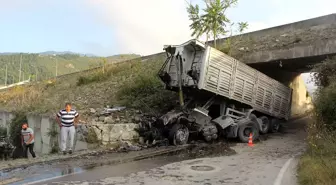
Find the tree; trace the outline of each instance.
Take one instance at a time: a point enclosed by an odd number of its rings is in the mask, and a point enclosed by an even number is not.
[[[238,0],[204,0],[206,7],[204,10],[203,8],[204,14],[200,16],[199,5],[193,5],[189,2],[188,5],[187,10],[189,14],[189,18],[192,22],[189,29],[193,30],[192,35],[198,38],[204,34],[206,34],[206,41],[208,41],[209,36],[212,35],[214,42],[214,47],[217,48],[217,42],[216,44],[217,39],[220,35],[224,35],[229,31],[225,28],[230,21],[225,14],[227,9],[233,5],[237,4]]]
[[[321,63],[316,64],[311,67],[313,67],[311,73],[312,71],[312,82],[314,82],[316,86],[321,87],[326,87],[330,85],[332,83],[330,82],[335,82],[336,76],[336,57],[332,57],[325,60]]]

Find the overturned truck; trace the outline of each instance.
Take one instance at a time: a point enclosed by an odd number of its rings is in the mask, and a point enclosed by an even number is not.
[[[175,145],[187,144],[190,134],[195,134],[203,138],[207,141],[215,140],[219,137],[234,138],[238,138],[243,142],[247,142],[251,133],[254,141],[258,138],[260,134],[265,134],[269,132],[277,132],[280,126],[280,122],[288,120],[291,111],[292,89],[271,78],[251,67],[197,40],[191,40],[181,45],[171,45],[163,47],[167,54],[167,58],[159,73],[159,77],[165,84],[166,88],[179,93],[181,108],[169,112],[157,120],[153,126],[156,131],[168,138],[171,143]]]

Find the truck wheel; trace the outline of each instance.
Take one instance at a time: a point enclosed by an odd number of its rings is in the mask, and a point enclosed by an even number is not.
[[[255,114],[251,113],[249,117],[250,120],[257,123],[257,116]]]
[[[184,125],[179,124],[175,124],[169,132],[169,140],[171,144],[176,145],[183,145],[187,143],[188,141],[189,136],[189,132],[188,128]]]
[[[261,124],[261,128],[260,132],[261,134],[265,134],[268,133],[268,132],[270,128],[270,124],[269,120],[266,116],[262,116],[258,119],[260,119],[262,123]]]
[[[274,118],[271,119],[270,127],[269,131],[272,133],[274,133],[278,132],[278,131],[280,127],[280,121],[278,119]]]
[[[203,137],[205,141],[210,142],[212,140],[216,140],[218,136],[217,134],[218,132],[217,128],[214,124],[210,124],[208,125],[204,125],[201,131]]]
[[[250,121],[248,122],[250,123],[245,124],[240,126],[238,132],[238,136],[241,141],[246,143],[248,142],[250,133],[252,133],[252,137],[253,141],[257,139],[258,139],[259,135],[259,130],[255,124],[254,122]]]

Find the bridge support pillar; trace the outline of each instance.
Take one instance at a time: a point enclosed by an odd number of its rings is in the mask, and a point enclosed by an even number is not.
[[[290,82],[289,86],[293,89],[292,99],[291,114],[292,118],[294,116],[298,116],[304,114],[308,111],[312,109],[312,104],[311,97],[308,92],[304,81],[300,74],[299,74]]]

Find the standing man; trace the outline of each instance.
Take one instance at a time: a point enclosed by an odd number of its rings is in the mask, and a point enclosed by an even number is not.
[[[66,146],[68,138],[69,135],[70,142],[70,146],[68,146],[68,150],[69,154],[72,154],[73,147],[74,143],[74,139],[76,130],[75,127],[77,127],[77,126],[79,115],[77,111],[73,109],[71,103],[66,103],[65,105],[65,109],[61,110],[58,112],[56,120],[60,127],[61,131],[61,149],[64,155],[68,152],[66,152],[67,146]]]
[[[34,150],[34,134],[33,129],[29,128],[27,123],[24,123],[22,126],[21,134],[23,150],[25,159],[26,158],[28,158],[28,149],[34,159],[36,156]]]

